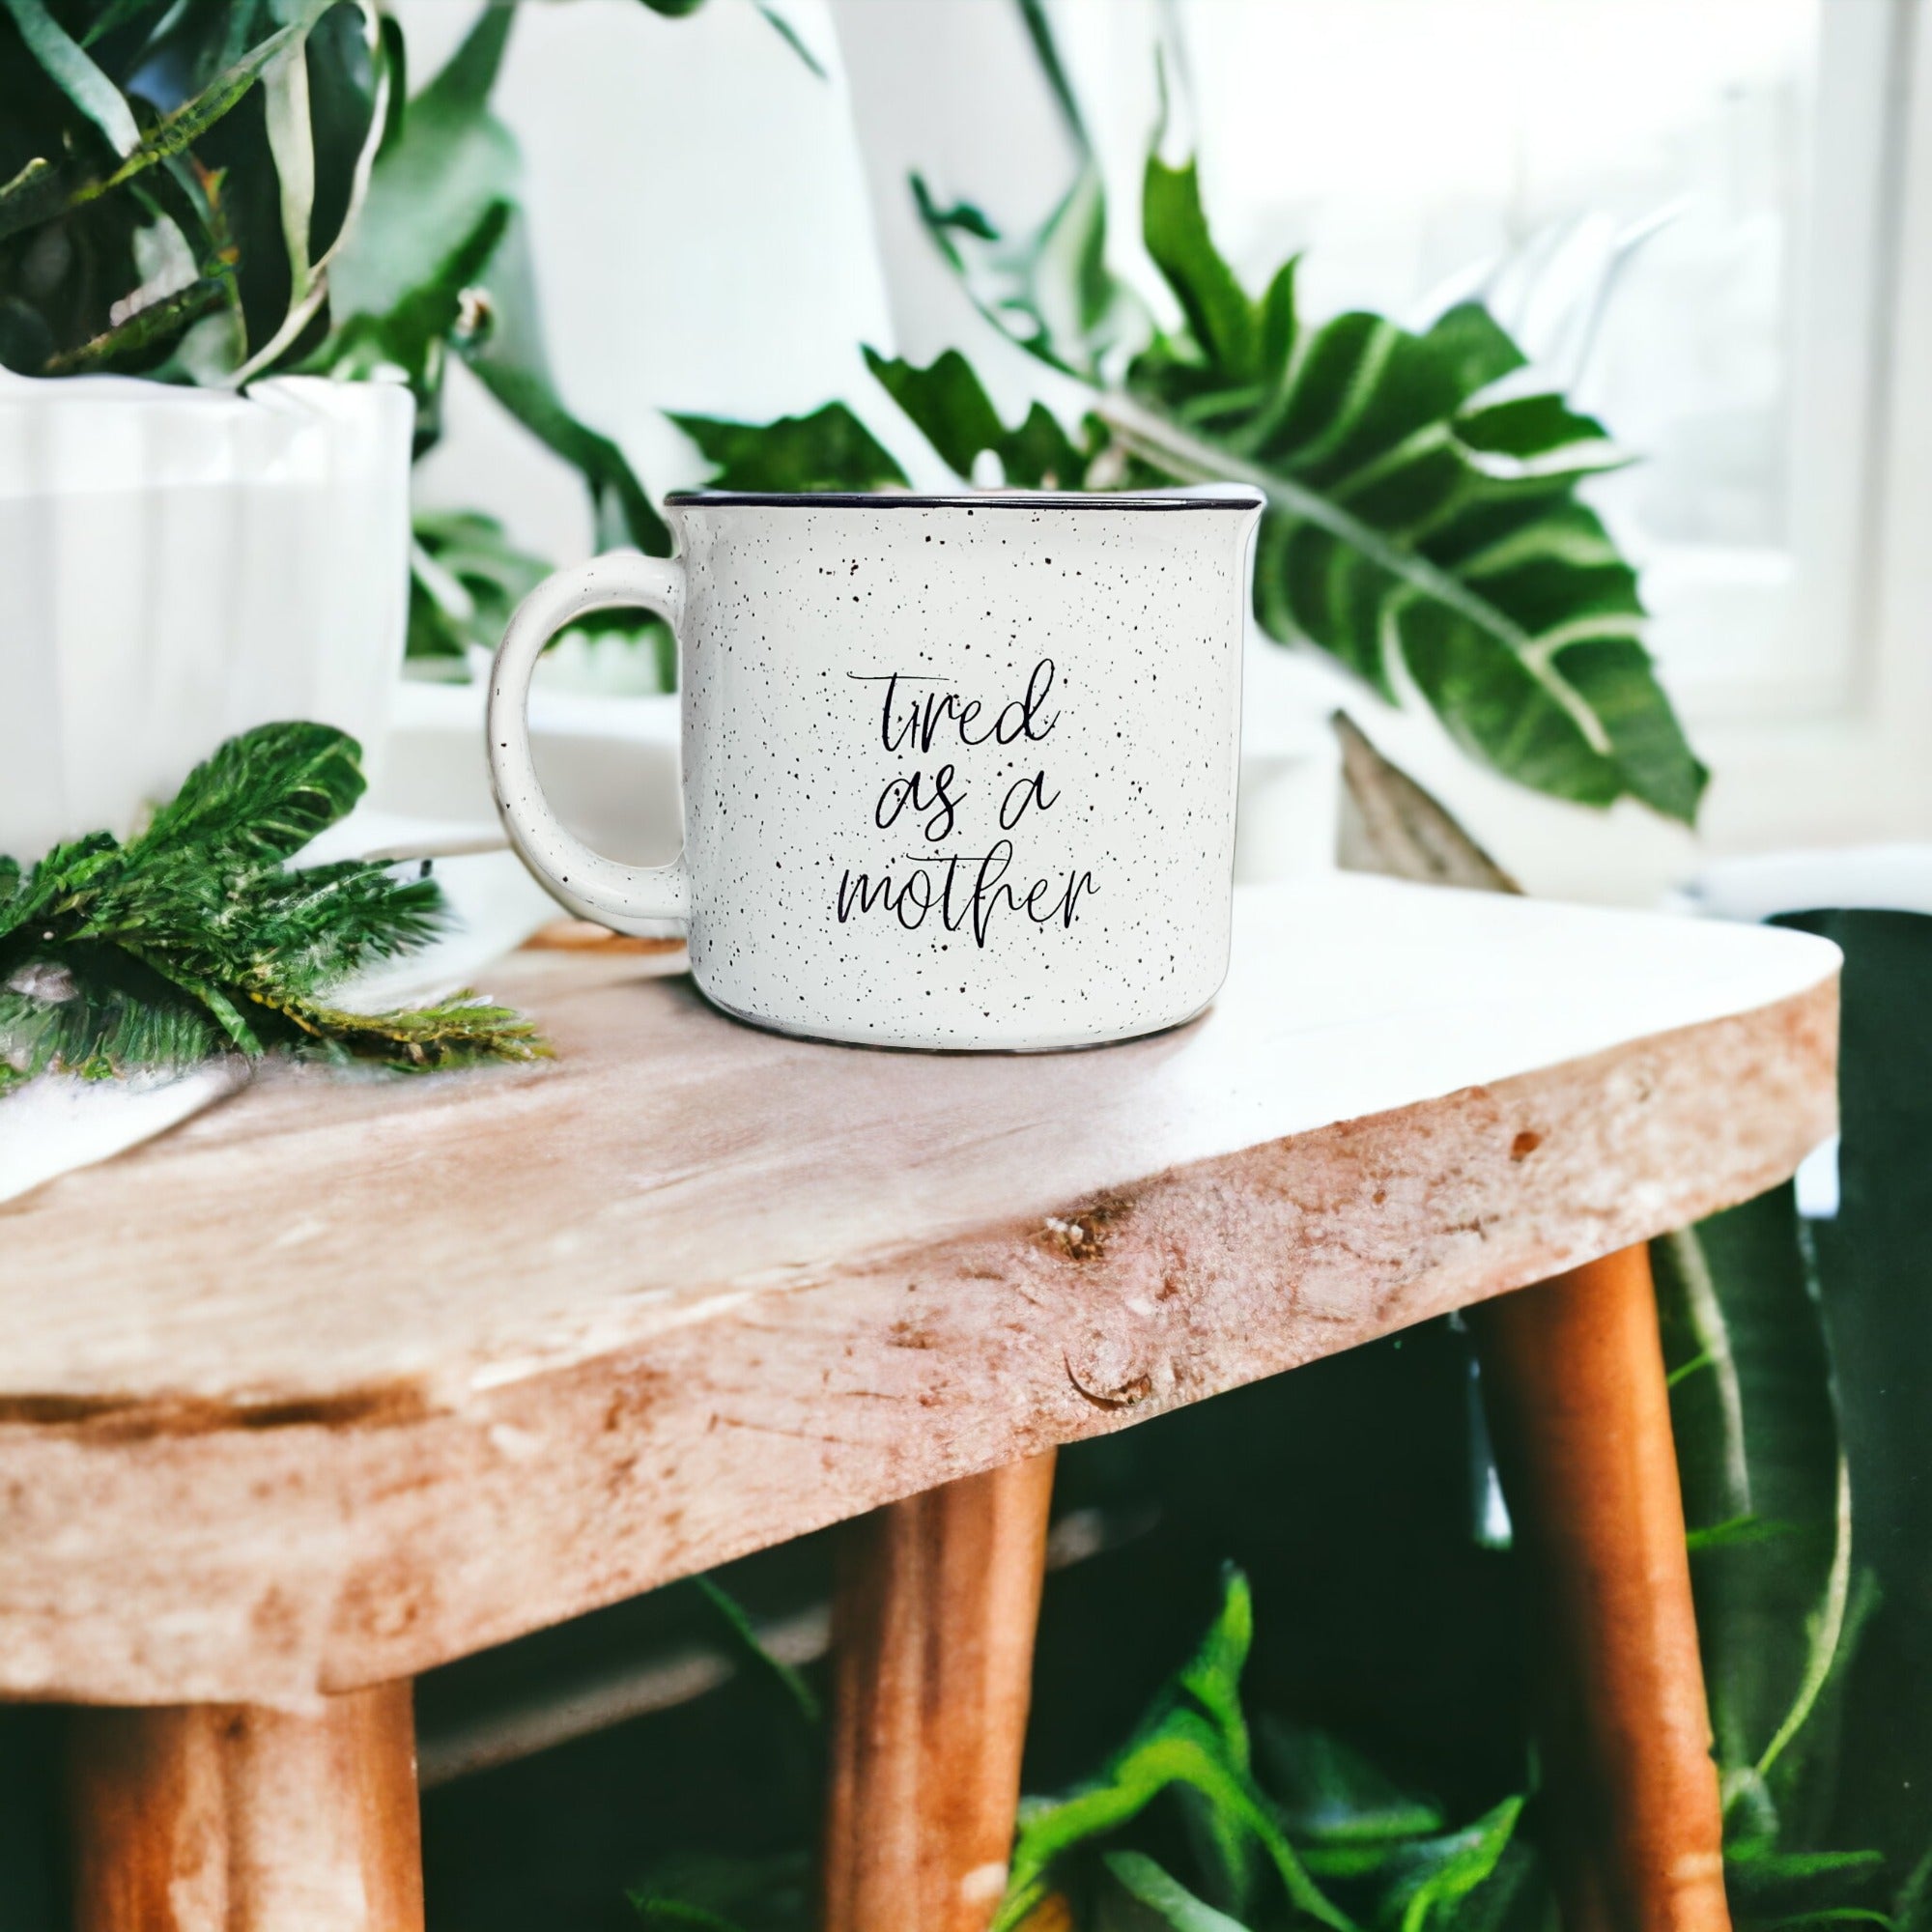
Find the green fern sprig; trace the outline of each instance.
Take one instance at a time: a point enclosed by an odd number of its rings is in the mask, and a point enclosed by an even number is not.
[[[549,1050],[526,1018],[466,993],[433,1005],[371,1014],[345,1010],[328,996],[360,968],[416,952],[442,930],[448,916],[439,884],[358,860],[292,869],[289,861],[318,834],[346,815],[365,789],[356,742],[330,726],[298,722],[264,725],[225,742],[128,843],[100,832],[54,848],[30,869],[0,857],[0,1090],[49,1068],[97,1077],[189,1065],[226,1051],[256,1057],[277,1048],[419,1069],[544,1056]]]

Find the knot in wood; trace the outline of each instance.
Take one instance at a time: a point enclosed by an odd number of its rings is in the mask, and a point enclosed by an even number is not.
[[[1098,1328],[1065,1350],[1064,1357],[1071,1384],[1088,1401],[1112,1409],[1134,1406],[1153,1394],[1155,1385],[1154,1367],[1149,1360],[1151,1337]]]

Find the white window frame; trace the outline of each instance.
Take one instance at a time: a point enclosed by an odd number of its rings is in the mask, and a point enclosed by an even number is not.
[[[1932,7],[1924,0],[1889,0],[1871,6],[1826,0],[1834,34],[1821,67],[1818,185],[1811,226],[1820,245],[1804,258],[1813,298],[1802,308],[1795,429],[1793,526],[1808,575],[1787,646],[1754,662],[1736,656],[1709,709],[1691,686],[1685,705],[1698,745],[1717,772],[1703,830],[1717,851],[1932,838]],[[1822,665],[1814,672],[1796,661],[1808,644]]]

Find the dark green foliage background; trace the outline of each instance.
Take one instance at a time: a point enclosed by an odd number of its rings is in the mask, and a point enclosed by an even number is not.
[[[1932,1839],[1932,917],[1882,910],[1828,910],[1780,921],[1829,937],[1845,951],[1840,1091],[1842,1141],[1840,1213],[1816,1228],[1827,1321],[1842,1394],[1859,1561],[1871,1569],[1879,1593],[1848,1695],[1833,1830],[1881,1847],[1895,1863],[1922,1857]]]

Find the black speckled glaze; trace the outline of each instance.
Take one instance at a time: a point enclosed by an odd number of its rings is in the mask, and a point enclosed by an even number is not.
[[[1158,499],[1164,504],[1239,508],[1243,516],[1147,515],[1141,504],[1097,498],[757,503],[673,500],[688,574],[683,663],[687,857],[693,880],[690,952],[699,986],[729,1011],[793,1032],[876,1043],[945,1048],[1035,1048],[1094,1042],[1166,1028],[1201,1010],[1227,968],[1247,547],[1257,504],[1224,497]],[[838,919],[841,884],[905,875],[910,853],[980,857],[1004,835],[1015,855],[1003,884],[1093,876],[1070,920],[1039,923],[1002,902],[979,944],[970,915],[949,930],[942,902],[911,931],[881,903]],[[951,680],[923,691],[980,698],[990,715],[1018,698],[1042,658],[1054,664],[1045,738],[965,747],[942,725],[926,754],[883,744],[881,678],[894,672]],[[879,828],[880,792],[917,770],[929,781],[950,762],[964,792],[951,837],[930,842],[913,829],[913,810]],[[1009,788],[1042,770],[1053,801],[1002,835],[997,813]],[[968,872],[952,868],[955,912],[965,905]]]

